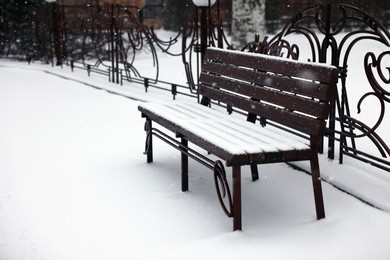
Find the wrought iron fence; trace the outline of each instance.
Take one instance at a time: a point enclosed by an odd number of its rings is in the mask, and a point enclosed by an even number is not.
[[[247,47],[251,51],[289,57],[296,59],[306,59],[310,61],[327,63],[338,67],[340,71],[339,94],[332,111],[328,130],[328,157],[334,160],[336,149],[339,149],[339,160],[341,164],[345,155],[362,161],[390,172],[390,150],[384,138],[390,125],[385,119],[385,111],[390,100],[388,88],[390,83],[389,69],[390,47],[390,34],[384,23],[362,10],[349,5],[339,4],[337,5],[318,5],[300,12],[295,15],[276,36],[269,40],[250,43]],[[354,82],[352,77],[357,74],[366,76],[366,81]],[[361,55],[359,65],[352,59],[352,53]],[[359,114],[366,110],[371,116],[360,119]],[[360,43],[369,42],[369,48],[365,49]],[[334,145],[337,140],[339,146]]]
[[[33,39],[33,50],[21,48],[17,37],[12,35],[13,25],[2,25],[0,54],[31,59],[42,57],[46,60],[53,61],[55,56],[58,64],[65,63],[74,68],[83,68],[89,73],[99,73],[107,76],[110,81],[118,83],[129,81],[143,84],[146,90],[150,87],[162,88],[171,92],[174,97],[178,94],[184,94],[196,97],[197,78],[201,64],[202,40],[208,45],[223,48],[231,48],[224,32],[224,22],[219,19],[219,12],[194,8],[193,14],[174,36],[164,40],[158,37],[154,29],[143,24],[143,10],[134,6],[100,5],[86,6],[48,5],[43,10],[51,15],[35,15],[33,19],[45,17],[42,21],[36,21],[35,32],[27,34]],[[390,150],[385,139],[387,132],[385,114],[390,98],[390,93],[387,89],[390,83],[390,77],[388,72],[390,53],[390,35],[385,24],[365,11],[345,4],[317,5],[299,12],[287,21],[282,29],[271,39],[257,37],[255,41],[244,47],[243,51],[257,52],[332,64],[340,68],[339,96],[334,105],[327,134],[329,151],[328,155],[332,160],[338,152],[340,163],[346,155],[368,163],[390,172]],[[183,72],[186,74],[186,83],[180,84],[161,79],[160,62],[159,58],[160,54],[181,58]],[[149,74],[145,76],[137,65],[137,61],[147,56],[150,62]],[[367,82],[354,82],[351,76],[355,73],[365,74]],[[360,66],[350,59],[357,50],[362,54]],[[378,117],[370,122],[366,122],[358,116],[367,111],[371,114],[371,118]],[[361,42],[370,42],[370,49],[362,51]],[[377,45],[378,52],[373,52],[373,44]]]

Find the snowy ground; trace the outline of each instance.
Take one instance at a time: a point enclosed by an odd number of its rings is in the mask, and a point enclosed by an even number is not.
[[[326,218],[320,221],[316,220],[310,175],[294,170],[285,164],[262,165],[260,180],[252,183],[248,169],[243,170],[243,232],[232,232],[232,222],[224,214],[217,199],[211,171],[194,162],[190,162],[190,192],[180,192],[179,152],[156,140],[154,164],[147,164],[143,154],[145,134],[143,130],[144,121],[137,109],[140,100],[170,100],[172,96],[150,89],[147,96],[140,85],[117,86],[108,84],[106,79],[88,78],[83,71],[70,72],[69,68],[53,68],[47,65],[29,65],[0,61],[0,260],[39,259],[230,259],[349,259],[354,260],[377,259],[390,259],[390,174],[349,159],[342,166],[321,156]],[[131,99],[86,86],[80,82],[128,95]],[[370,206],[333,186],[337,186],[374,205]],[[299,163],[301,167],[308,168],[308,163]]]

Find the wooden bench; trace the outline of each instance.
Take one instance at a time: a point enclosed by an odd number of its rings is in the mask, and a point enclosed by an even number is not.
[[[138,108],[146,119],[145,130],[147,134],[145,153],[149,162],[153,161],[153,145],[152,136],[156,136],[181,151],[182,191],[188,190],[188,156],[213,170],[218,197],[225,212],[229,217],[233,217],[233,230],[242,230],[241,211],[241,165],[251,165],[253,181],[258,179],[257,164],[306,160],[310,160],[317,219],[325,218],[319,166],[317,152],[325,129],[331,103],[335,99],[338,73],[336,68],[329,65],[295,61],[266,55],[207,48],[201,74],[198,92],[202,97],[200,104],[196,102],[142,103]],[[207,156],[188,146],[189,142],[218,157],[232,168],[232,183],[233,189],[231,195],[223,163],[219,160],[213,161]],[[216,102],[238,111],[245,112],[246,118],[235,113],[231,116],[218,105],[211,105]],[[155,128],[153,122],[165,128],[162,129]],[[164,129],[172,131],[176,136],[169,135]],[[260,118],[263,126],[255,124]],[[270,126],[271,123],[282,128]],[[268,126],[264,127],[266,121]]]

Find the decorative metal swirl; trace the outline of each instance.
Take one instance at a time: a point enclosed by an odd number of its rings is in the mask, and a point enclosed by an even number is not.
[[[341,121],[344,127],[349,130],[342,133],[345,137],[356,138],[368,137],[377,148],[383,158],[390,154],[390,149],[379,135],[375,132],[383,121],[385,113],[385,101],[390,103],[390,97],[389,99],[390,92],[386,91],[378,81],[373,70],[375,68],[380,80],[382,80],[383,84],[390,84],[390,77],[386,77],[383,72],[382,65],[382,60],[386,55],[390,55],[390,51],[380,53],[377,60],[374,53],[370,52],[365,55],[364,62],[364,67],[368,81],[374,92],[369,92],[363,95],[359,100],[357,104],[357,111],[360,115],[364,100],[369,97],[373,97],[380,103],[380,111],[379,116],[374,126],[370,127],[358,120],[348,115],[342,116]],[[361,131],[361,134],[355,134],[355,130]],[[389,75],[390,75],[388,66],[386,69]]]
[[[372,68],[376,68],[377,69],[377,73],[384,84],[390,84],[390,68],[386,66],[387,76],[384,73],[382,66],[381,66],[383,58],[387,55],[389,55],[390,57],[390,51],[387,51],[382,53],[378,56],[378,59],[376,59],[375,54],[371,52],[367,53],[364,60],[364,66],[367,77],[371,86],[376,94],[382,99],[387,102],[390,102],[390,92],[385,90],[378,81],[377,81],[373,71]],[[372,59],[371,63],[369,63],[369,59]]]
[[[365,137],[369,138],[372,142],[377,148],[381,155],[385,158],[389,155],[390,155],[390,150],[389,148],[380,136],[376,133],[374,128],[371,128],[362,122],[354,118],[347,116],[342,117],[342,122],[343,126],[350,130],[350,132],[344,130],[342,134],[343,136],[353,138],[358,138]],[[363,133],[359,135],[354,133],[355,129]]]
[[[282,39],[272,44],[268,41],[268,37],[266,37],[261,41],[260,42],[260,38],[257,34],[254,41],[249,43],[245,46],[243,48],[241,51],[246,51],[255,53],[268,54],[274,56],[278,56],[283,57],[285,53],[286,54],[286,58],[290,58],[296,60],[299,58],[299,49],[298,45],[294,44],[291,44],[287,41]]]
[[[319,4],[298,13],[271,39],[256,37],[255,41],[247,44],[242,50],[316,62],[322,62],[332,64],[340,69],[339,95],[331,112],[331,120],[329,120],[329,151],[334,150],[335,145],[330,143],[338,139],[333,133],[339,134],[342,146],[346,146],[346,137],[352,140],[352,150],[357,150],[354,139],[367,137],[374,143],[382,156],[389,155],[389,148],[376,132],[384,121],[386,106],[390,101],[390,69],[385,66],[383,61],[390,56],[390,32],[377,18],[356,7],[344,4]],[[58,23],[52,25],[56,30],[52,37],[49,32],[51,22],[48,15],[44,16],[39,11],[36,16],[45,18],[34,35],[42,34],[45,39],[55,39],[53,43],[56,59],[78,60],[86,66],[101,66],[113,73],[111,79],[122,69],[128,78],[144,79],[137,67],[136,61],[139,55],[146,52],[151,56],[148,80],[157,82],[160,74],[159,61],[157,55],[159,51],[174,56],[181,56],[190,90],[196,92],[197,79],[200,71],[200,18],[199,7],[196,13],[175,36],[169,39],[160,39],[153,28],[146,27],[139,19],[137,6],[101,5],[81,5],[67,6],[62,3],[41,11],[54,13]],[[349,99],[348,94],[355,90],[347,84],[352,52],[358,44],[365,41],[379,43],[385,50],[378,55],[368,51],[364,58],[364,67],[369,89],[356,100]],[[16,41],[14,24],[8,23],[2,35],[9,38],[0,51],[0,55],[30,56],[29,59],[34,59],[34,55],[45,55],[52,58],[54,54],[52,48],[47,47],[47,41],[34,40],[34,44],[13,54],[12,42]],[[228,42],[219,19],[214,19],[209,11],[207,19],[207,45],[232,49]],[[379,104],[379,115],[375,114],[376,120],[372,126],[355,118],[351,113],[351,107],[356,107],[359,113],[365,109],[364,105],[368,98],[374,98]],[[300,35],[305,40],[294,43],[293,38],[289,41],[291,35]],[[224,180],[221,165],[216,168],[219,173],[219,180]],[[39,47],[38,52],[28,53],[36,43]],[[181,48],[173,48],[182,38]],[[335,121],[340,123],[341,130],[336,129]],[[386,166],[390,170],[390,161]]]
[[[187,77],[187,81],[191,92],[195,92],[197,83],[195,81],[198,77],[200,73],[200,66],[201,62],[200,58],[200,54],[202,50],[200,42],[200,34],[199,30],[201,29],[198,23],[198,19],[199,13],[197,12],[195,16],[182,28],[182,47],[181,51],[182,59]],[[208,46],[223,48],[231,49],[232,47],[227,38],[222,27],[222,23],[217,21],[212,15],[208,15],[207,36],[207,40]],[[196,66],[194,69],[194,64]]]
[[[311,53],[312,55],[309,59],[314,62],[318,61],[320,59],[321,47],[321,42],[316,31],[310,29],[307,26],[310,21],[314,21],[318,28],[324,27],[324,23],[320,15],[320,14],[323,9],[322,5],[318,5],[304,10],[295,15],[284,27],[281,32],[274,36],[271,40],[267,41],[268,47],[264,48],[265,52],[264,53],[276,56],[284,56],[288,58],[297,59],[301,58],[300,57],[299,45],[291,43],[285,39],[288,35],[295,34],[299,34],[305,37],[310,47]]]
[[[179,51],[174,53],[172,46],[179,42],[182,32],[178,32],[176,36],[167,40],[159,39],[156,34],[153,28],[146,27],[139,19],[139,8],[135,6],[105,5],[98,8],[95,7],[77,6],[77,12],[87,17],[78,18],[71,15],[74,7],[61,6],[61,14],[62,32],[64,39],[64,43],[63,56],[72,60],[81,61],[85,66],[92,63],[96,66],[102,66],[116,72],[123,69],[128,78],[143,78],[142,73],[136,67],[135,62],[140,54],[147,53],[151,57],[150,62],[153,68],[148,68],[148,79],[153,83],[157,83],[160,71],[157,50],[159,49],[164,53],[174,56],[179,56],[183,54]],[[185,50],[189,50],[188,46]]]
[[[336,5],[322,4],[301,11],[293,17],[278,34],[269,40],[265,39],[261,42],[259,38],[254,42],[247,45],[245,50],[304,60],[305,59],[315,62],[329,63],[340,68],[339,95],[331,114],[329,129],[330,136],[329,141],[329,158],[333,158],[335,133],[340,135],[340,139],[343,147],[347,145],[346,138],[351,138],[352,150],[357,150],[355,140],[359,138],[369,138],[383,158],[390,155],[390,150],[384,141],[376,132],[383,122],[387,102],[390,102],[390,92],[387,88],[390,83],[390,69],[384,65],[384,60],[390,56],[390,32],[379,20],[359,8],[344,4],[338,4],[336,8],[331,9]],[[371,51],[364,55],[364,68],[370,88],[356,101],[348,98],[348,92],[354,91],[347,87],[348,68],[352,51],[357,44],[365,41],[376,42],[385,47],[385,51],[378,56]],[[350,107],[356,105],[358,114],[364,109],[363,105],[369,97],[373,97],[378,101],[380,110],[378,112],[377,119],[373,125],[369,126],[351,115]],[[299,46],[288,40],[290,35],[302,35],[305,41],[299,41]],[[336,129],[335,120],[340,122],[341,132]],[[304,55],[309,55],[301,58],[304,46],[310,46],[305,51]],[[390,171],[390,161],[386,166]],[[347,30],[353,26],[354,30]],[[380,161],[380,157],[375,159]]]
[[[214,165],[214,179],[217,193],[219,201],[225,213],[228,217],[233,217],[233,205],[232,198],[228,182],[226,178],[226,173],[223,165],[221,161],[217,160]],[[224,197],[225,199],[227,195],[227,201],[228,205],[227,207],[224,201]]]

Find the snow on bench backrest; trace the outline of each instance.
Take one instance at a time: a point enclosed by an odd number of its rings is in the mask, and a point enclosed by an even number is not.
[[[330,102],[334,100],[336,92],[337,75],[338,73],[335,67],[323,64],[296,61],[272,56],[212,48],[207,49],[200,79],[199,94],[211,99],[216,100],[256,115],[261,116],[309,135],[317,135],[323,133],[330,108]]]

